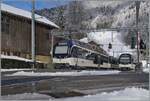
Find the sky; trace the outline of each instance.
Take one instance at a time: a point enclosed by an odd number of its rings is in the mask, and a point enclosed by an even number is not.
[[[35,0],[35,8],[38,9],[47,8],[51,8],[66,4],[70,1],[72,0]],[[3,2],[4,3],[14,6],[18,8],[24,9],[25,10],[29,10],[30,11],[32,7],[32,5],[31,0],[2,0]]]

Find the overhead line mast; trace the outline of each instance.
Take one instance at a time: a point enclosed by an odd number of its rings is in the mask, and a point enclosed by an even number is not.
[[[32,0],[32,25],[31,29],[32,27],[31,32],[32,30],[31,37],[31,42],[32,40],[31,45],[31,51],[32,57],[33,67],[32,67],[34,70],[36,61],[35,52],[35,0]]]

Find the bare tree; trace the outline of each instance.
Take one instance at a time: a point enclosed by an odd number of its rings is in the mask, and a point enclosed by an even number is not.
[[[82,23],[84,19],[84,9],[82,3],[82,1],[71,1],[68,6],[67,10],[67,14],[66,25],[67,26],[66,30],[77,31],[79,31],[82,27]]]

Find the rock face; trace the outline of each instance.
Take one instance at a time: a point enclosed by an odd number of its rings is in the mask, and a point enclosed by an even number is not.
[[[108,1],[104,2],[100,1],[86,1],[82,0],[84,1],[73,1],[65,5],[49,9],[44,8],[46,9],[37,10],[36,12],[41,15],[45,16],[57,24],[62,28],[62,30],[72,31],[92,29],[96,29],[122,27],[135,27],[136,15],[136,11],[135,2],[129,1]],[[143,28],[139,32],[142,34],[140,35],[145,41],[148,30],[145,28],[148,27],[148,12],[150,8],[150,5],[146,2],[142,2],[140,3],[139,20],[139,26]],[[125,40],[128,38],[130,39],[130,37],[129,30],[120,30],[121,34],[122,33]],[[127,44],[130,44],[130,41],[128,41]]]

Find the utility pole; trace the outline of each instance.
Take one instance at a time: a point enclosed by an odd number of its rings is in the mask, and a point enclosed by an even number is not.
[[[148,60],[149,68],[149,82],[150,80],[150,8],[149,11],[149,55],[148,59],[149,61]],[[148,2],[149,4],[150,6],[150,2]],[[150,92],[149,90],[149,94],[150,96]],[[149,87],[150,89],[150,84]]]
[[[51,32],[51,52],[52,62],[53,64],[53,50],[54,38],[53,34]]]
[[[149,32],[150,32],[148,28],[148,31],[146,41],[146,68],[148,68],[149,58],[149,38],[150,40],[149,36]],[[149,26],[150,26],[150,25],[149,24]]]
[[[35,68],[36,64],[35,49],[35,0],[32,0],[32,25],[31,29],[32,27],[31,32],[32,30],[31,37],[31,42],[32,40],[31,45],[32,59],[32,72]],[[36,84],[37,83],[33,82],[31,84],[32,88],[32,92],[36,92],[36,86],[35,88]]]
[[[2,0],[0,0],[0,75],[1,75],[1,35],[2,37],[1,33],[2,35],[1,30],[1,25],[2,27],[1,18],[1,14],[2,16],[1,12],[1,8]],[[1,94],[1,88],[0,89],[0,96]],[[0,81],[0,85],[1,87],[1,82]],[[0,80],[1,80],[1,76],[0,76]],[[1,96],[0,99],[1,101]]]
[[[31,26],[32,29],[31,42],[32,40],[31,45],[32,58],[33,66],[32,67],[34,70],[36,61],[35,56],[35,0],[32,0],[32,28]]]
[[[140,1],[135,1],[136,9],[136,27],[137,39],[136,38],[137,42],[137,61],[138,65],[140,61],[139,54],[140,56],[139,47],[139,38],[138,25],[139,15]]]

